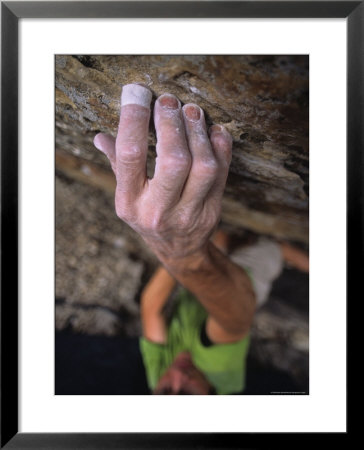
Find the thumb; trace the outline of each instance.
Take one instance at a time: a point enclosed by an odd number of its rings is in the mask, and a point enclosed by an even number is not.
[[[111,136],[104,133],[98,133],[95,137],[93,141],[94,144],[96,148],[105,154],[109,160],[112,168],[115,174],[116,167],[115,144],[115,140],[116,139]]]

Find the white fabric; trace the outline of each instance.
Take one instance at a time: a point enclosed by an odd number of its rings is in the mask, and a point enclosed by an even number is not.
[[[236,249],[230,256],[233,261],[240,266],[248,269],[253,279],[257,302],[257,307],[261,307],[267,300],[270,292],[273,281],[279,276],[283,268],[283,258],[279,244],[266,238],[259,238],[258,242],[252,245]]]

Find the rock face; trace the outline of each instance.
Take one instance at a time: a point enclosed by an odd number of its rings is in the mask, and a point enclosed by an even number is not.
[[[164,92],[174,93],[183,103],[193,102],[198,104],[204,109],[208,125],[215,123],[225,124],[234,138],[233,157],[223,204],[222,221],[236,231],[242,228],[304,244],[308,242],[308,57],[304,56],[68,56],[58,55],[56,59],[56,147],[58,152],[65,152],[109,170],[107,160],[93,148],[92,140],[96,132],[101,131],[116,135],[119,114],[121,86],[128,83],[141,82],[151,89],[155,98]],[[150,142],[150,156],[153,157],[155,140],[151,123]]]
[[[144,272],[149,266],[154,267],[154,258],[142,244],[134,232],[113,214],[113,202],[105,193],[89,186],[59,177],[56,177],[56,305],[56,330],[71,329],[77,332],[89,334],[113,335],[126,334],[131,336],[140,334],[138,297]],[[143,255],[142,261],[138,255]]]

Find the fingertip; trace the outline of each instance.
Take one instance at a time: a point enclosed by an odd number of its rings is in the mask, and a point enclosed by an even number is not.
[[[230,139],[232,142],[232,137],[228,130],[223,126],[218,124],[215,124],[210,127],[209,132],[210,136],[213,135],[218,134],[222,134],[226,139]]]
[[[103,151],[102,148],[102,133],[97,133],[93,140],[94,147],[95,146],[98,150]]]
[[[157,99],[157,105],[159,104],[163,109],[168,110],[179,110],[181,107],[181,103],[178,98],[174,95],[166,92],[166,93],[161,94]]]
[[[220,161],[224,161],[230,164],[232,153],[232,137],[225,127],[218,125],[213,125],[209,130],[210,140],[216,156]]]
[[[227,145],[227,144],[231,146],[233,140],[231,135],[227,129],[224,126],[215,124],[210,127],[209,131],[210,139],[215,141],[221,145]]]
[[[188,103],[183,106],[182,110],[184,114],[184,115],[187,119],[188,120],[192,122],[199,122],[201,118],[204,118],[204,114],[202,108],[201,108],[197,105],[192,103]]]
[[[100,132],[94,137],[93,142],[95,147],[100,151],[110,158],[113,157],[115,150],[115,139],[111,136],[105,133]]]
[[[134,83],[132,84],[128,84],[123,86],[122,90],[121,99],[121,107],[129,104],[133,104],[142,106],[149,109],[152,98],[152,92],[145,86],[141,84]]]

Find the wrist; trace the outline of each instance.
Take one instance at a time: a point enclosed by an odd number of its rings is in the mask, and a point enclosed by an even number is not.
[[[178,278],[178,276],[183,276],[205,271],[209,267],[211,266],[211,246],[214,246],[209,241],[208,243],[196,251],[180,257],[173,256],[157,255],[162,264],[165,266],[168,271]]]

